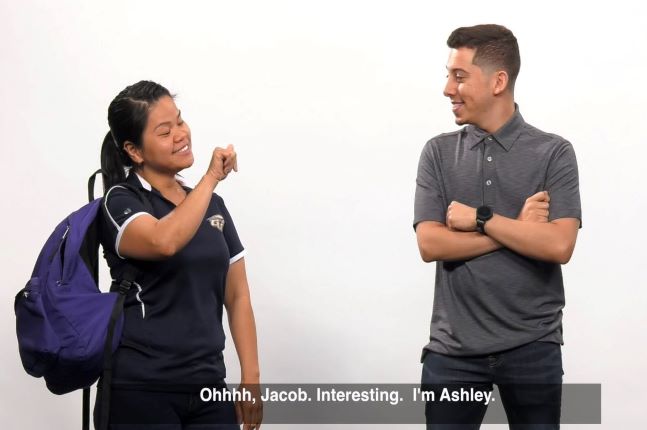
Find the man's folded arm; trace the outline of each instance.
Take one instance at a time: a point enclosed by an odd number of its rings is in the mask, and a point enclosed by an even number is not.
[[[476,232],[463,232],[450,230],[445,224],[435,221],[421,221],[415,227],[416,235],[420,254],[424,262],[441,261],[453,261],[468,260],[483,255],[501,248],[501,244],[489,237]]]
[[[505,247],[530,258],[554,263],[565,264],[570,260],[575,246],[580,220],[576,218],[562,218],[547,222],[540,223],[516,220],[499,215],[494,215],[485,225],[485,230],[488,236]]]

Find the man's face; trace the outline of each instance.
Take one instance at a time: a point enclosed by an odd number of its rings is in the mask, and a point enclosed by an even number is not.
[[[479,126],[485,122],[494,99],[493,90],[494,82],[492,73],[488,73],[472,63],[475,52],[473,49],[463,47],[456,49],[451,49],[447,65],[448,74],[447,81],[443,94],[451,100],[455,120],[458,125],[471,124]]]

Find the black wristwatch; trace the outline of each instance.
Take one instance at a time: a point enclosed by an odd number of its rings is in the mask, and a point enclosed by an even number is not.
[[[476,227],[478,231],[482,234],[486,234],[484,227],[486,222],[492,218],[494,214],[491,207],[486,205],[484,205],[477,208],[476,213]]]

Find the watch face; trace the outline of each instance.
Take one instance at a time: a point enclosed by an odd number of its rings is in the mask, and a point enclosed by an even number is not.
[[[477,208],[477,217],[480,219],[487,220],[492,217],[493,211],[492,213],[492,209],[488,206],[481,206]]]

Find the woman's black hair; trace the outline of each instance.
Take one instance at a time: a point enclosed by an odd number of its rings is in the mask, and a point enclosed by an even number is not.
[[[128,141],[138,148],[142,147],[142,136],[146,126],[150,109],[154,103],[164,96],[172,97],[169,91],[161,85],[151,81],[141,81],[127,87],[118,94],[110,104],[108,110],[108,121],[110,129],[104,139],[101,149],[101,167],[103,174],[104,193],[113,185],[126,181],[126,168],[133,167],[133,162],[124,149],[124,144]]]

